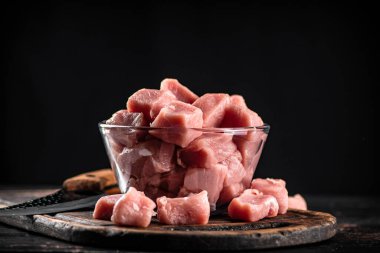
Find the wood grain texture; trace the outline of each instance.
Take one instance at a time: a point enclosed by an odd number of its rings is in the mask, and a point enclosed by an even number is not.
[[[322,210],[333,214],[338,219],[337,230],[337,234],[330,239],[317,243],[300,245],[292,247],[281,248],[281,252],[294,253],[324,253],[371,252],[380,252],[380,202],[377,196],[335,196],[305,195],[306,199],[311,209],[316,210]],[[41,234],[29,232],[26,230],[7,225],[0,222],[0,252],[77,252],[100,253],[106,252],[121,253],[144,252],[137,246],[132,246],[137,250],[132,250],[115,247],[112,248],[92,245],[85,245],[61,240]],[[57,187],[48,189],[43,186],[6,186],[0,185],[0,199],[12,200],[14,202],[20,202],[48,194],[57,190]],[[279,248],[265,249],[265,253],[279,253]],[[252,252],[256,249],[254,249],[244,252]],[[155,252],[160,251],[156,249]]]
[[[227,215],[212,216],[208,225],[174,226],[159,224],[155,218],[147,229],[114,226],[110,221],[93,220],[91,211],[69,212],[52,215],[42,215],[11,217],[0,217],[0,221],[6,224],[63,240],[87,245],[128,249],[165,250],[240,250],[272,248],[313,243],[328,239],[336,234],[336,219],[332,215],[322,212],[290,210],[287,214],[250,223],[231,220]]]
[[[63,183],[63,188],[68,191],[78,191],[99,192],[105,192],[109,194],[114,194],[121,193],[117,185],[117,182],[113,172],[111,169],[107,168],[108,169],[104,169],[93,171],[88,172],[66,179]]]

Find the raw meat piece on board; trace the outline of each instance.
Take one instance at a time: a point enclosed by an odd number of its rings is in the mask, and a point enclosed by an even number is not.
[[[157,215],[160,222],[165,224],[176,225],[204,224],[207,224],[209,219],[210,213],[210,206],[208,200],[206,191],[203,191],[197,194],[192,194],[186,197],[172,198],[162,197],[157,199]]]

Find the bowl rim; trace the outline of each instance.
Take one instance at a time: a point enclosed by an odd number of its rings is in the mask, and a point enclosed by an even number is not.
[[[139,126],[140,127],[133,126],[117,125],[111,124],[107,124],[105,119],[104,121],[99,122],[98,125],[100,129],[109,128],[127,129],[136,130],[170,130],[181,129],[194,130],[206,132],[228,132],[255,131],[260,130],[265,132],[269,132],[270,128],[270,125],[266,123],[260,126],[239,127],[227,128],[191,128],[169,127],[161,127]]]

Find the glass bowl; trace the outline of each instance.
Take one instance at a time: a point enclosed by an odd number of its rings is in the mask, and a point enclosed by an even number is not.
[[[120,190],[124,194],[130,185],[141,191],[154,200],[159,196],[176,197],[186,196],[192,193],[197,193],[203,190],[207,191],[211,209],[215,210],[217,206],[226,204],[234,197],[240,194],[244,189],[249,188],[271,126],[266,125],[254,127],[228,128],[159,128],[124,126],[107,124],[103,121],[98,124],[112,168],[117,179]]]

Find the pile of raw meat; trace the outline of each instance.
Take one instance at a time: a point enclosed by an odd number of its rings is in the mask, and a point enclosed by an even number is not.
[[[127,193],[107,196],[100,198],[97,203],[94,210],[93,217],[97,219],[109,220],[118,225],[142,227],[148,227],[153,216],[157,215],[159,222],[163,224],[176,225],[207,224],[210,216],[210,204],[207,197],[208,193],[204,190],[196,194],[192,193],[185,197],[170,198],[163,196],[156,199],[156,203],[145,195],[142,191],[137,191],[134,187],[130,187]],[[268,179],[254,179],[251,184],[250,188],[245,190],[237,197],[233,198],[228,207],[228,214],[231,218],[240,220],[253,222],[268,217],[274,217],[280,214],[285,214],[289,208],[305,210],[307,209],[306,203],[302,196],[298,194],[293,197],[288,197],[288,192],[285,187],[285,181],[278,179]]]
[[[262,119],[253,111],[248,108],[242,96],[219,93],[209,93],[199,97],[175,79],[166,79],[161,82],[160,90],[150,89],[140,89],[127,100],[127,108],[114,113],[110,119],[106,121],[107,126],[103,132],[111,164],[118,178],[119,186],[125,194],[108,196],[99,200],[94,213],[94,218],[111,219],[117,224],[140,226],[144,227],[148,225],[156,207],[159,221],[166,224],[207,224],[210,212],[216,209],[217,205],[229,204],[228,210],[231,217],[251,221],[273,216],[286,212],[288,204],[288,197],[284,181],[271,179],[251,181],[261,154],[268,133],[262,128],[256,128],[264,125]],[[240,128],[231,131],[225,128]],[[297,206],[300,199],[294,199]]]
[[[211,210],[215,210],[217,205],[222,205],[229,202],[244,190],[248,188],[259,160],[267,134],[262,128],[242,128],[264,126],[263,120],[256,113],[248,108],[242,96],[219,93],[209,93],[199,97],[174,79],[164,79],[161,84],[160,90],[152,89],[141,89],[130,96],[127,102],[127,108],[116,112],[106,123],[110,126],[105,128],[106,143],[112,166],[117,173],[119,185],[123,193],[131,186],[144,193],[153,200],[161,196],[174,197],[182,197],[187,196],[191,193],[198,193],[203,190],[207,191]],[[221,130],[221,128],[241,128],[239,130]],[[130,127],[111,127],[113,125]]]

